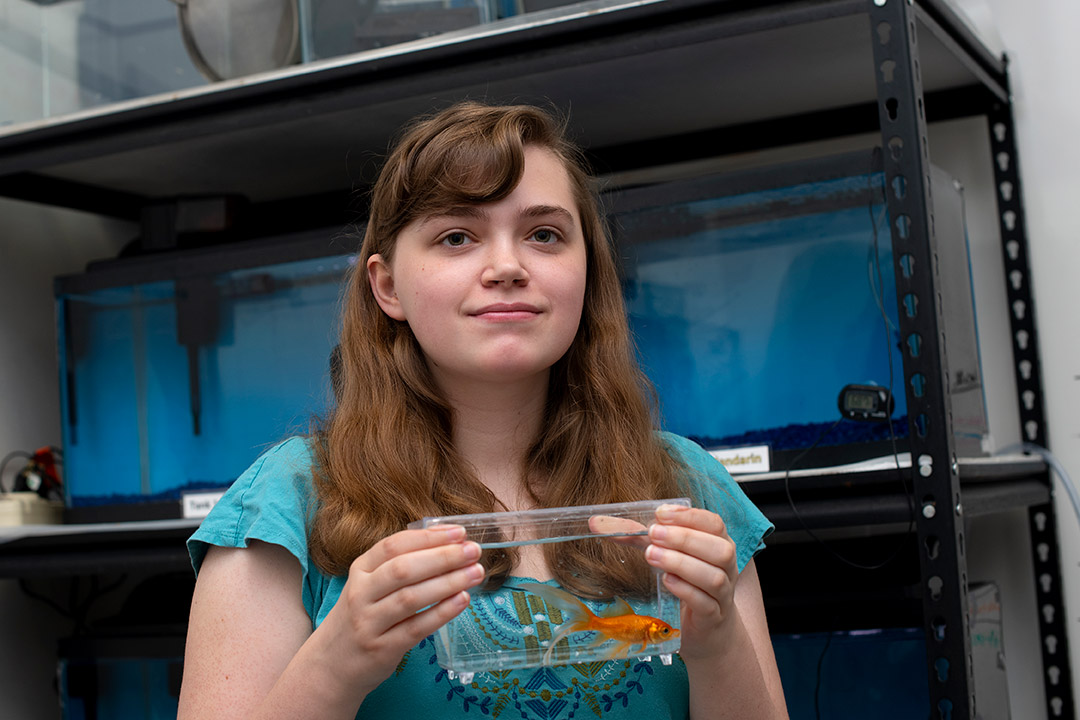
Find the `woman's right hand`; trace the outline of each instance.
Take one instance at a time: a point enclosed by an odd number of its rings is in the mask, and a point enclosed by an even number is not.
[[[354,561],[340,598],[323,623],[325,630],[333,629],[334,656],[342,681],[366,695],[392,674],[406,652],[459,614],[469,603],[468,589],[484,581],[484,569],[477,561],[482,553],[478,544],[465,540],[465,530],[459,526],[439,526],[429,529],[404,530],[386,537]]]
[[[179,712],[181,719],[214,720],[228,718],[353,718],[367,694],[392,673],[406,652],[459,613],[469,602],[467,590],[481,582],[485,573],[477,561],[481,548],[466,540],[462,527],[439,529],[401,531],[384,539],[354,561],[339,600],[315,632],[302,601],[302,570],[296,558],[282,546],[252,540],[247,548],[211,547],[202,563],[192,603]]]

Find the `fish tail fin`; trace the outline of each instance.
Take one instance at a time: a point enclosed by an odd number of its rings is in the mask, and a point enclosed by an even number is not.
[[[537,583],[521,583],[518,587],[541,598],[551,607],[557,608],[564,615],[564,621],[551,639],[543,657],[543,662],[546,666],[551,664],[552,656],[556,646],[562,639],[573,633],[588,629],[592,621],[596,618],[595,614],[576,597],[562,589]]]
[[[535,583],[521,583],[518,587],[541,598],[550,606],[557,608],[564,616],[565,624],[587,623],[597,616],[579,599],[561,588]]]

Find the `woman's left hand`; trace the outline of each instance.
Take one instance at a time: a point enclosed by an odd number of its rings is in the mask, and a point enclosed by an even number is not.
[[[735,545],[727,533],[724,521],[715,513],[702,509],[665,505],[656,511],[657,522],[649,528],[650,544],[645,553],[648,563],[664,573],[664,586],[681,601],[681,655],[685,660],[722,654],[737,623],[732,620],[736,612],[734,592],[738,576]]]

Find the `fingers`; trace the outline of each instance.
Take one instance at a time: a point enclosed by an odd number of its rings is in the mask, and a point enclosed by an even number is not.
[[[665,584],[671,592],[700,611],[711,611],[730,603],[737,574],[736,548],[727,533],[722,518],[706,510],[688,508],[670,509],[664,508],[657,512],[659,522],[650,528],[649,538],[651,542],[645,553],[647,561],[653,566],[665,573]]]
[[[423,611],[426,619],[412,624],[423,628],[432,621],[438,628],[468,604],[467,590],[484,580],[484,568],[477,563],[481,550],[475,542],[464,542],[464,530],[458,528],[454,530],[406,530],[386,538],[354,562],[349,578],[347,602],[356,609],[355,616],[364,633],[379,635],[400,623],[414,620],[413,616]]]
[[[456,525],[438,525],[428,529],[405,530],[384,538],[356,560],[353,564],[354,568],[370,573],[392,558],[416,551],[464,541],[466,534],[465,529]]]
[[[707,564],[735,573],[736,569],[735,546],[728,534],[723,520],[716,514],[706,510],[673,506],[666,506],[657,512],[658,523],[651,526],[648,537],[654,546],[677,551]]]
[[[612,535],[623,534],[627,536],[610,538],[612,541],[622,545],[637,547],[643,550],[649,545],[649,540],[646,534],[638,534],[647,532],[646,526],[629,518],[622,518],[600,515],[589,517],[588,525],[590,532],[599,535]]]

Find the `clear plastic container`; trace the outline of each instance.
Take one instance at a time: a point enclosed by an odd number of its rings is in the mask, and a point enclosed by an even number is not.
[[[510,575],[499,587],[475,587],[469,607],[435,634],[438,664],[463,683],[471,682],[476,672],[605,661],[610,659],[657,656],[666,665],[680,646],[680,601],[664,587],[659,574],[649,569],[648,590],[595,600],[591,597],[606,595],[601,588],[575,596],[557,586],[554,581],[538,582],[535,578]],[[485,552],[563,543],[616,543],[625,548],[631,562],[639,559],[643,567],[648,527],[656,521],[656,509],[663,505],[691,506],[688,498],[425,518],[409,525],[416,529],[450,524],[464,526],[468,538],[478,543]],[[575,577],[584,589],[590,587],[588,578]]]

